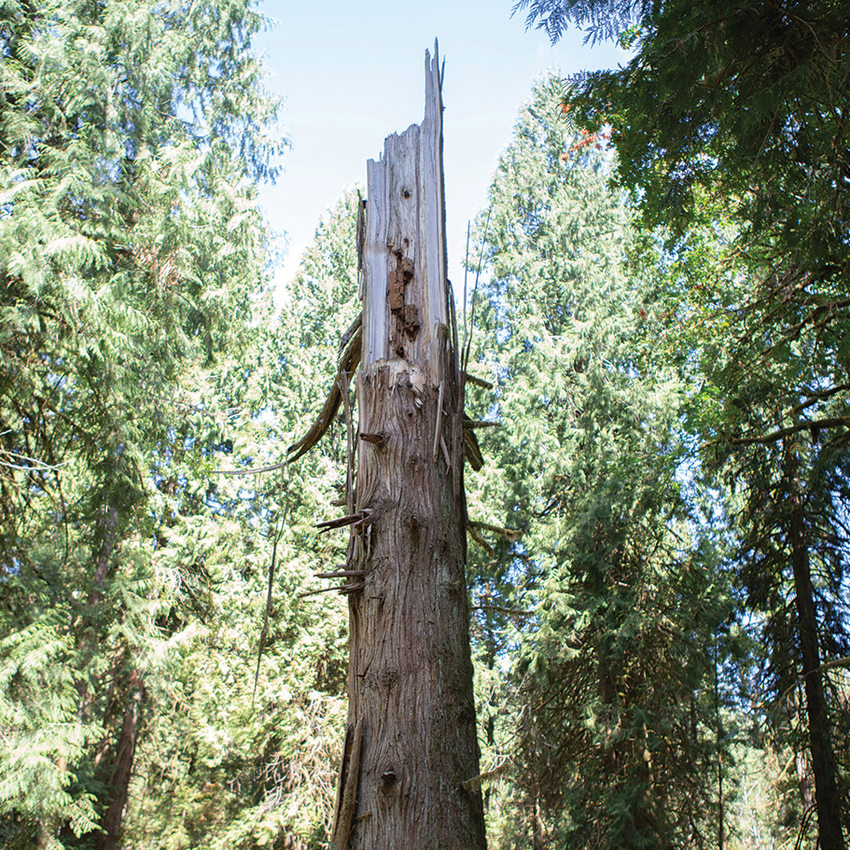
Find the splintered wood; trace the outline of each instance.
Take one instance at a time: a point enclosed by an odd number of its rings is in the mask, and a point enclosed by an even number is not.
[[[348,526],[351,531],[347,563],[326,576],[347,578],[350,619],[349,719],[333,837],[338,850],[442,849],[485,850],[481,789],[471,780],[479,775],[465,574],[467,508],[462,482],[464,452],[480,459],[473,429],[462,427],[463,409],[453,299],[446,277],[442,159],[442,109],[438,58],[426,54],[426,107],[424,121],[386,139],[382,158],[368,163],[368,206],[358,225],[363,306],[361,366],[356,379],[359,426],[353,444],[358,460],[348,516],[320,523],[322,530]]]

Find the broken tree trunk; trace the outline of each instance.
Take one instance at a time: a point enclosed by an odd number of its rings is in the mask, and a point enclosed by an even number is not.
[[[357,590],[349,594],[350,627],[349,714],[333,836],[338,850],[482,850],[486,847],[480,789],[466,782],[479,774],[465,573],[466,504],[463,483],[463,406],[453,301],[446,277],[442,159],[442,111],[439,57],[426,55],[426,106],[424,122],[386,139],[383,158],[368,163],[368,213],[361,251],[363,315],[362,364],[356,381],[359,410],[358,469],[352,512],[369,520],[352,526],[347,570],[356,571]]]

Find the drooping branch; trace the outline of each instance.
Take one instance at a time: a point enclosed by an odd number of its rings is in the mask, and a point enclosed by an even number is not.
[[[360,362],[362,341],[362,312],[357,317],[342,337],[336,375],[322,409],[308,431],[300,440],[288,447],[287,453],[293,455],[283,462],[261,467],[227,470],[215,470],[213,474],[221,474],[229,476],[238,476],[256,474],[279,470],[299,459],[316,445],[329,428],[343,401],[343,388],[347,388],[350,379]]]
[[[469,430],[483,428],[495,428],[502,427],[502,423],[486,420],[474,420],[464,416],[463,427],[464,429]]]
[[[365,510],[349,515],[317,523],[313,526],[323,532],[351,525],[360,526],[368,525],[371,521],[371,512],[367,509],[363,509]]]
[[[850,656],[843,656],[821,663],[817,669],[801,676],[795,678],[794,683],[784,690],[780,695],[776,704],[781,706],[788,697],[797,687],[799,683],[799,679],[808,676],[819,674],[828,670],[839,667],[850,667]]]
[[[322,588],[307,592],[298,594],[296,598],[305,598],[331,592],[338,592],[344,595],[361,590],[365,586],[362,582],[354,584],[349,583],[335,586]]]
[[[850,305],[850,299],[840,299],[815,306],[805,318],[785,331],[785,338],[792,340],[797,339],[807,324],[811,324],[813,328],[819,329],[825,325],[830,321],[842,310]]]
[[[496,554],[495,550],[476,529],[473,525],[468,523],[467,526],[467,531],[472,540],[480,546],[486,553],[488,557],[492,559],[495,558]]]
[[[474,521],[470,520],[468,523],[468,528],[478,531],[488,531],[499,535],[506,538],[511,541],[516,541],[525,533],[520,529],[514,529],[498,526],[480,521]]]
[[[791,411],[792,415],[801,413],[806,409],[823,401],[839,393],[850,390],[850,384],[843,383],[818,392],[814,392],[811,396],[796,406]]]

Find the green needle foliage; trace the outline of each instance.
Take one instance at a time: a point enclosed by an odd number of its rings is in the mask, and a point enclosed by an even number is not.
[[[735,582],[739,589],[739,621],[762,649],[754,658],[754,678],[744,689],[754,708],[750,719],[761,731],[758,735],[795,764],[796,800],[787,802],[785,822],[794,837],[816,834],[812,788],[818,778],[833,788],[834,799],[825,810],[841,818],[847,799],[846,729],[846,667],[850,646],[847,635],[846,552],[847,433],[846,428],[847,369],[844,351],[844,322],[834,315],[824,322],[808,322],[811,309],[783,305],[781,313],[755,284],[765,267],[729,256],[729,234],[736,230],[722,210],[716,210],[713,228],[693,228],[674,252],[660,250],[656,234],[648,235],[641,261],[655,266],[661,288],[676,296],[676,309],[658,323],[657,331],[671,357],[678,355],[693,384],[687,411],[687,425],[699,439],[697,453],[704,473],[715,476],[736,543]]]
[[[641,230],[668,298],[675,306],[665,331],[675,340],[674,354],[691,372],[695,389],[689,424],[702,443],[702,469],[725,479],[740,494],[726,506],[738,538],[737,581],[741,589],[741,622],[763,645],[760,707],[770,706],[764,721],[775,733],[774,743],[795,751],[800,798],[794,841],[844,850],[848,826],[846,744],[847,714],[847,608],[846,452],[850,421],[847,341],[850,273],[847,116],[850,66],[845,46],[850,30],[846,4],[832,2],[692,3],[665,0],[655,3],[596,0],[521,0],[529,25],[543,26],[554,40],[572,23],[585,28],[591,38],[618,38],[634,55],[623,68],[584,75],[566,100],[580,122],[613,133],[619,155],[618,182],[632,190],[642,215]]]
[[[298,598],[327,584],[311,575],[345,561],[345,533],[320,536],[313,523],[339,514],[334,505],[345,479],[346,435],[340,421],[316,449],[285,470],[240,476],[209,475],[211,469],[247,470],[281,463],[289,446],[305,433],[324,400],[337,358],[337,343],[356,309],[356,195],[346,196],[320,226],[276,312],[268,301],[258,305],[256,331],[249,348],[239,357],[222,359],[218,367],[200,374],[195,410],[219,436],[214,454],[209,453],[211,437],[188,446],[182,453],[188,477],[204,487],[204,499],[194,499],[190,487],[178,495],[171,525],[164,532],[161,567],[172,582],[162,600],[171,636],[157,651],[157,671],[147,734],[139,746],[125,845],[182,848],[286,847],[298,850],[329,847],[326,832],[333,805],[346,711],[347,614],[345,602],[334,593]],[[273,550],[275,554],[268,628],[263,628]]]
[[[527,25],[542,26],[555,41],[571,23],[585,29],[590,38],[617,38],[635,54],[623,68],[584,75],[571,99],[588,127],[612,126],[621,158],[619,176],[628,187],[639,190],[646,221],[673,224],[679,233],[701,216],[700,191],[723,198],[742,225],[740,241],[782,273],[797,268],[811,277],[810,286],[842,281],[845,292],[850,272],[850,249],[846,240],[850,138],[845,115],[850,76],[850,60],[844,47],[850,32],[850,17],[844,4],[826,0],[806,3],[780,0],[761,3],[665,1],[654,3],[613,0],[520,0],[515,8],[528,9]]]
[[[490,841],[493,848],[844,847],[850,811],[847,589],[849,440],[847,14],[840,2],[718,3],[520,0],[529,20],[557,39],[571,22],[630,46],[634,56],[623,69],[584,76],[570,89],[552,77],[537,84],[496,171],[471,253],[481,257],[469,374],[492,381],[491,391],[467,381],[468,416],[500,425],[476,431],[486,464],[469,475],[471,607]],[[249,0],[11,2],[0,5],[0,845],[17,850],[33,848],[326,848],[342,742],[347,646],[346,603],[315,576],[345,561],[345,531],[318,534],[314,523],[340,515],[349,445],[343,411],[317,449],[283,469],[287,448],[307,431],[332,384],[340,339],[357,313],[356,194],[348,193],[321,224],[277,308],[269,285],[269,242],[256,200],[256,180],[272,177],[281,143],[250,40],[265,21]]]
[[[675,367],[653,357],[653,343],[643,326],[659,308],[648,287],[623,275],[622,264],[631,239],[625,197],[607,187],[612,155],[601,145],[586,145],[561,108],[565,92],[554,78],[540,83],[518,120],[513,140],[500,161],[491,189],[488,225],[480,227],[486,273],[477,298],[484,301],[480,359],[497,381],[493,414],[504,426],[484,443],[495,458],[476,481],[482,503],[496,506],[495,524],[522,531],[520,539],[490,543],[489,560],[475,586],[484,633],[498,637],[507,629],[505,610],[518,607],[526,611],[505,643],[491,646],[490,665],[512,671],[504,700],[518,719],[519,735],[513,743],[490,740],[515,761],[509,789],[493,817],[505,832],[499,847],[675,847],[702,841],[716,829],[716,737],[710,649],[727,606],[722,573],[712,571],[711,545],[700,543],[696,509],[684,491],[688,472],[678,427],[684,391]]]
[[[5,846],[116,846],[136,743],[142,728],[156,668],[152,647],[169,634],[160,616],[161,593],[170,580],[158,554],[173,516],[161,496],[175,498],[193,488],[181,456],[187,443],[209,439],[209,430],[192,429],[191,380],[225,348],[236,354],[247,342],[254,292],[263,282],[264,237],[252,182],[266,173],[274,150],[264,135],[275,108],[260,88],[260,66],[246,49],[262,18],[246,3],[150,4],[143,2],[5,4],[0,12],[0,205],[0,511],[3,515],[0,542],[0,659],[0,724],[5,742],[0,757],[0,835]]]

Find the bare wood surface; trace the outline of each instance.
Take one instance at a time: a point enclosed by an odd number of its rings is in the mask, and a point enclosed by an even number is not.
[[[340,777],[337,808],[333,832],[333,843],[340,850],[346,850],[348,844],[356,809],[357,788],[360,770],[362,739],[363,741],[363,721],[359,720],[351,735],[346,734],[346,745]]]
[[[369,510],[369,527],[350,539],[348,569],[363,570],[362,592],[349,592],[350,646],[348,729],[363,729],[356,792],[350,795],[351,780],[341,786],[335,840],[339,850],[486,850],[480,783],[463,784],[480,773],[469,641],[469,614],[465,581],[466,505],[462,482],[464,449],[475,432],[461,427],[462,403],[458,347],[451,317],[451,292],[446,277],[442,159],[442,108],[438,59],[426,54],[426,105],[424,122],[386,140],[382,159],[367,164],[368,202],[363,241],[363,293],[362,360],[356,383],[359,414],[358,464],[353,517]]]

